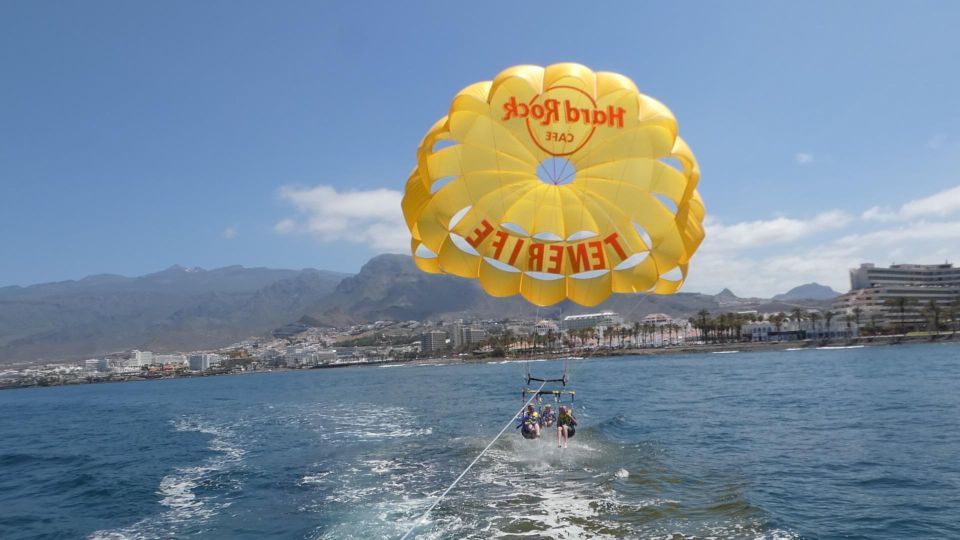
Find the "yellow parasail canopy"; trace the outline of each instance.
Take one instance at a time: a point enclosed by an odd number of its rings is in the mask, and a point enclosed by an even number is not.
[[[486,293],[499,297],[520,294],[534,305],[547,306],[568,298],[587,307],[601,303],[612,293],[674,294],[686,278],[690,259],[704,238],[704,206],[696,189],[700,174],[694,154],[679,136],[675,118],[663,104],[639,92],[632,80],[616,73],[595,72],[579,64],[566,63],[547,66],[516,66],[503,71],[493,80],[470,85],[454,97],[449,113],[429,130],[417,150],[417,165],[407,181],[402,209],[412,237],[411,246],[417,266],[425,271],[478,279]]]

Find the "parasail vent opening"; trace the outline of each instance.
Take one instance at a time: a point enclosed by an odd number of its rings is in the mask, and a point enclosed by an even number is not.
[[[561,157],[549,157],[541,162],[537,167],[536,171],[538,179],[547,184],[552,185],[564,185],[572,183],[576,176],[576,169],[572,162],[565,158]]]
[[[431,194],[434,194],[457,178],[456,176],[449,176],[443,177],[434,180],[430,187]]]

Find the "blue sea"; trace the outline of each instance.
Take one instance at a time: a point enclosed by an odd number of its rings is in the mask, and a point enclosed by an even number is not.
[[[932,344],[863,348],[626,357],[568,361],[579,428],[568,449],[557,449],[555,436],[527,442],[511,427],[415,532],[417,538],[765,538],[868,538],[873,539],[960,538],[960,346]],[[171,538],[400,538],[520,408],[524,371],[554,377],[564,370],[562,361],[351,368],[0,391],[0,538],[166,539]]]

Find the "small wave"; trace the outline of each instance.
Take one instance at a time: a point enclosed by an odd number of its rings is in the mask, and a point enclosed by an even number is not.
[[[550,361],[555,359],[549,358],[537,358],[535,359],[508,359],[496,361],[484,362],[487,364],[500,364],[523,363],[533,363]]]
[[[370,471],[376,474],[381,475],[389,473],[393,468],[395,463],[388,460],[366,460],[361,463],[371,468]]]
[[[852,346],[825,346],[817,347],[818,350],[836,350],[851,349],[855,349],[864,348],[864,345],[854,345]]]
[[[711,354],[727,354],[738,353],[741,351],[737,350],[727,350],[725,351],[712,351]]]
[[[388,457],[351,460],[329,470],[304,476],[300,484],[313,491],[312,500],[297,509],[304,513],[328,513],[342,507],[350,510],[351,519],[317,528],[307,538],[347,538],[400,537],[413,525],[425,508],[422,504],[433,500],[410,497],[412,493],[426,493],[436,475],[434,466],[415,455],[401,457]],[[445,524],[441,528],[447,538],[454,529]],[[432,531],[429,535],[418,535],[418,539],[435,537]]]
[[[705,526],[703,531],[697,534],[686,533],[679,531],[663,532],[659,534],[648,536],[652,540],[697,540],[701,538],[715,539],[726,538],[741,538],[755,540],[797,540],[802,537],[793,532],[779,529],[764,530],[760,525],[735,523],[724,523]]]
[[[620,469],[614,473],[614,477],[617,478],[623,479],[624,478],[628,478],[629,476],[629,472],[625,469],[622,468]]]
[[[203,433],[211,436],[207,449],[217,453],[198,466],[176,468],[174,472],[162,478],[156,493],[161,497],[160,504],[169,509],[160,515],[146,518],[131,526],[113,530],[97,531],[90,536],[92,540],[142,539],[167,538],[186,534],[183,529],[196,526],[207,521],[230,504],[215,501],[214,497],[203,497],[196,495],[197,488],[210,482],[212,476],[226,472],[238,466],[243,460],[246,451],[235,442],[233,433],[227,428],[210,424],[194,418],[182,418],[173,422],[174,431]]]
[[[410,416],[406,410],[398,407],[379,407],[369,404],[347,406],[342,405],[327,407],[314,415],[321,421],[320,432],[321,439],[333,442],[369,441],[426,436],[433,434],[433,427],[422,427],[422,422]]]

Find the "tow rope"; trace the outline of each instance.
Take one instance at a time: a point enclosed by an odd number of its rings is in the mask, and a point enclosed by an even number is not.
[[[412,527],[401,538],[401,540],[406,540],[429,514],[447,495],[483,456],[513,423],[517,416],[521,415],[529,404],[538,397],[538,392],[545,386],[546,382],[543,382],[540,387],[500,431],[466,468],[453,482],[414,523]]]

